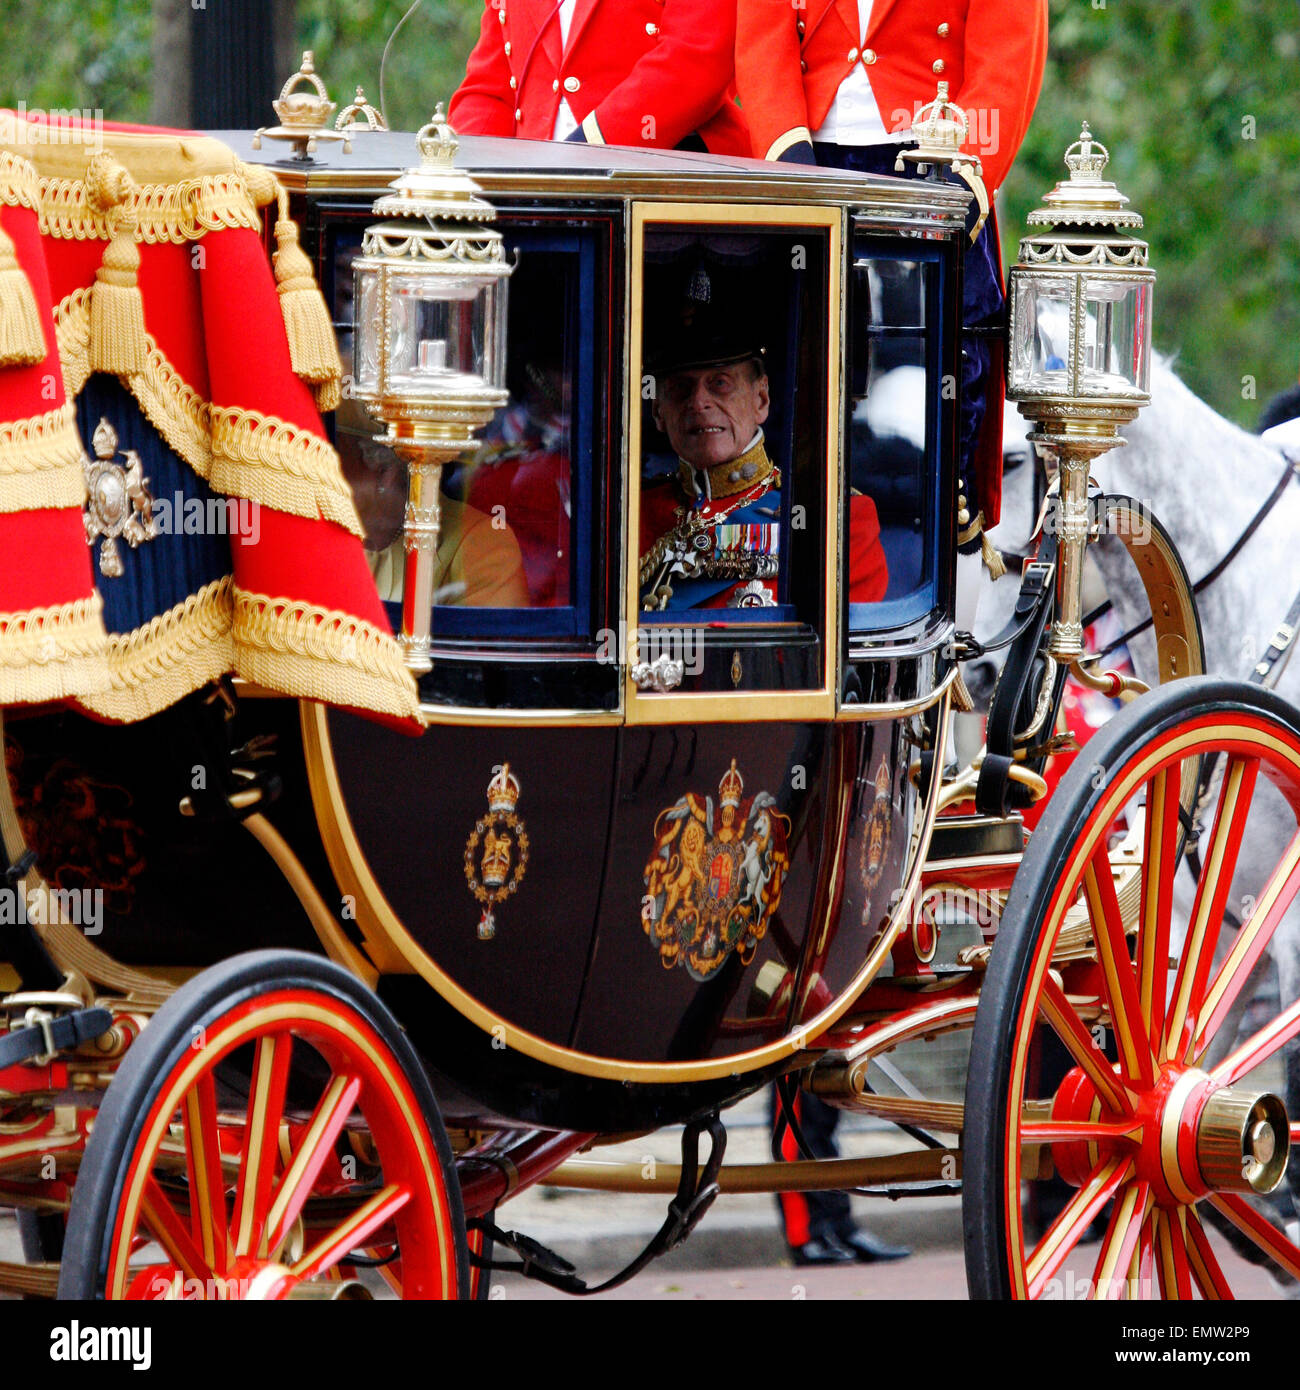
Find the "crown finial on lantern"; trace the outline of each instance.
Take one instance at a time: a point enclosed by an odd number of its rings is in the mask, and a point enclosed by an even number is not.
[[[1099,183],[1110,158],[1108,149],[1091,135],[1088,121],[1083,121],[1079,139],[1067,149],[1064,160],[1070,170],[1072,182]]]

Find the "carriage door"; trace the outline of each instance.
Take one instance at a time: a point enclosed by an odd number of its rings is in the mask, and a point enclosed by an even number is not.
[[[625,695],[629,724],[822,720],[833,716],[837,618],[834,508],[838,503],[841,213],[833,209],[738,206],[639,205],[633,215],[630,379],[641,388],[629,411],[629,556],[626,603]]]
[[[627,725],[622,732],[610,856],[574,1046],[590,1054],[689,1068],[780,1040],[820,884],[827,823],[824,789],[833,764],[833,685],[838,625],[835,577],[840,435],[840,210],[801,207],[644,205],[634,206],[632,224],[628,457],[629,517],[622,664]]]

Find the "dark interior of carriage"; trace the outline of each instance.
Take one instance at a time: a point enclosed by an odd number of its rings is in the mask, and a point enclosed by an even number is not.
[[[846,396],[849,490],[873,498],[889,572],[889,586],[881,602],[850,604],[850,629],[890,627],[925,615],[934,605],[941,396],[941,330],[947,268],[938,250],[897,246],[860,236],[856,245],[849,278],[849,345]]]
[[[828,236],[822,228],[686,227],[650,228],[645,235],[643,292],[644,322],[643,363],[651,365],[697,315],[707,315],[733,329],[736,338],[760,352],[769,384],[770,409],[763,427],[765,449],[782,476],[779,492],[780,562],[775,607],[706,609],[711,620],[799,623],[820,631],[822,606],[826,467],[826,365],[829,353],[827,300]],[[676,473],[678,464],[664,432],[656,425],[651,388],[642,386],[642,489],[653,488]]]

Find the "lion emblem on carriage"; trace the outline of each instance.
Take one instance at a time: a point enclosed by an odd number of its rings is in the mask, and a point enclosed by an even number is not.
[[[712,797],[688,792],[655,820],[655,847],[645,869],[641,926],[657,949],[664,969],[683,966],[694,979],[704,980],[720,968],[734,950],[747,966],[779,905],[789,861],[788,844],[789,819],[776,810],[776,800],[765,790],[743,800],[744,783],[734,758],[720,781],[717,814]]]

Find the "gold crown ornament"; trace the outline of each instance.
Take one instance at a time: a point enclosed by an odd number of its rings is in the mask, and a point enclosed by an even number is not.
[[[744,788],[743,778],[737,769],[736,761],[733,757],[729,769],[723,776],[719,784],[720,805],[725,808],[729,806],[735,808],[739,806]]]
[[[487,787],[488,804],[490,812],[509,813],[515,811],[521,791],[519,780],[511,773],[508,761],[499,767]]]
[[[301,67],[283,86],[279,98],[271,104],[280,122],[279,126],[257,129],[252,140],[252,147],[260,150],[263,137],[291,142],[294,146],[293,159],[308,162],[316,152],[319,142],[342,141],[344,153],[351,153],[350,125],[346,131],[330,130],[329,122],[336,109],[336,104],[330,100],[324,83],[315,70],[313,51],[304,51]],[[305,82],[312,90],[298,89]]]
[[[381,112],[366,100],[363,88],[358,84],[354,101],[342,110],[335,122],[335,129],[349,134],[364,133],[368,131],[388,131],[389,128]]]

